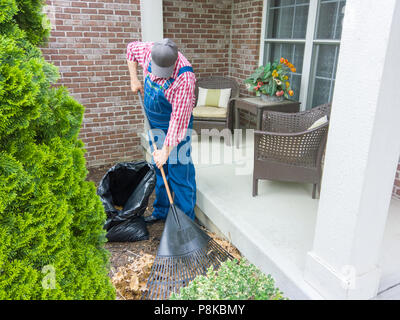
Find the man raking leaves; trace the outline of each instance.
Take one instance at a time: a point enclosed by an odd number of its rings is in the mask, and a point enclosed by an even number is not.
[[[148,42],[131,42],[127,48],[127,58],[131,79],[131,88],[134,93],[140,92],[144,93],[144,101],[145,111],[154,135],[157,139],[157,149],[153,153],[153,158],[157,168],[156,198],[153,205],[154,210],[151,216],[145,218],[146,222],[150,223],[166,218],[169,208],[169,201],[159,168],[165,164],[164,170],[168,181],[175,195],[175,204],[191,219],[195,218],[194,210],[196,199],[196,193],[195,170],[191,159],[190,148],[191,130],[193,122],[192,110],[194,105],[195,77],[191,64],[178,50],[174,42],[169,39],[164,39],[156,43]],[[138,64],[144,69],[144,90],[137,76],[137,68]]]
[[[148,293],[142,298],[151,299],[167,299],[172,292],[179,292],[180,288],[186,285],[198,275],[205,274],[210,266],[218,268],[221,262],[233,257],[220,246],[199,227],[194,221],[195,192],[194,167],[190,158],[190,148],[186,148],[183,153],[179,151],[183,144],[182,140],[192,126],[192,114],[195,79],[192,68],[184,57],[178,52],[175,44],[168,38],[154,44],[133,43],[128,46],[128,61],[132,79],[132,90],[139,93],[139,100],[145,111],[145,119],[149,121],[151,142],[154,148],[153,157],[158,169],[157,176],[155,209],[149,221],[155,220],[167,217],[157,254],[147,282]],[[141,62],[145,70],[144,106],[141,95],[143,90],[137,78],[137,56],[142,58]],[[155,134],[155,129],[162,129],[156,143],[154,138]],[[177,149],[176,158],[171,160],[172,151]],[[134,63],[130,62],[130,53],[133,57]],[[169,187],[169,183],[174,193],[174,199]],[[165,140],[162,134],[166,133]],[[190,138],[185,142],[190,143]],[[163,167],[166,162],[167,166]]]

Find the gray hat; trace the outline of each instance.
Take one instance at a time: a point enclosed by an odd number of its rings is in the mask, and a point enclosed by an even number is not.
[[[166,38],[154,43],[151,53],[152,60],[151,63],[151,68],[152,72],[151,73],[157,77],[164,78],[169,78],[172,76],[178,56],[178,49],[175,43],[170,39]]]

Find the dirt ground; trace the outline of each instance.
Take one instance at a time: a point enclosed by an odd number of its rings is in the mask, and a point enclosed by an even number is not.
[[[164,222],[160,221],[148,226],[149,236],[149,240],[134,242],[126,242],[122,243],[112,242],[106,243],[105,248],[111,252],[111,261],[110,276],[117,289],[117,299],[139,299],[139,294],[146,276],[142,269],[148,270],[151,266],[153,260],[156,255],[164,227]],[[98,186],[99,183],[104,175],[111,166],[101,166],[103,167],[89,169],[87,180],[92,181]],[[204,229],[217,242],[234,257],[240,259],[241,255],[237,249],[227,241],[218,237]],[[151,215],[153,208],[152,206],[155,196],[154,192],[150,198],[148,206],[144,216]]]

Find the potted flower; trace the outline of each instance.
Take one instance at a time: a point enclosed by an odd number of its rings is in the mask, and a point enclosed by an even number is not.
[[[290,72],[296,72],[295,66],[283,57],[279,61],[277,60],[272,63],[269,63],[265,66],[260,66],[250,77],[245,80],[245,84],[250,92],[255,92],[257,96],[261,96],[262,99],[266,101],[280,101],[286,98],[288,99],[294,95],[294,92],[291,88],[290,82],[288,81]]]

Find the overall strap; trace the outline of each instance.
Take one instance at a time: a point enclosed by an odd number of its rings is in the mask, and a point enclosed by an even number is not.
[[[185,67],[180,68],[177,76],[179,77],[182,74],[186,72],[194,72],[192,67],[190,66],[183,66]],[[150,74],[152,70],[151,67],[151,60],[148,66],[148,69],[147,69]]]
[[[192,67],[190,66],[185,66],[180,68],[177,77],[178,77],[184,73],[187,72],[194,72]],[[170,80],[167,80],[163,87],[165,91],[166,90],[172,85],[172,83],[177,79],[172,78],[168,79]]]
[[[178,77],[182,74],[186,72],[192,72],[192,73],[194,72],[192,67],[190,66],[185,66],[181,68],[180,69],[178,73],[178,76],[176,77]]]
[[[192,67],[190,66],[185,66],[181,68],[180,67],[177,77],[178,77],[184,73],[187,72],[194,72]],[[171,76],[171,78],[167,80],[163,86],[162,86],[164,90],[167,90],[172,84],[175,80],[175,78],[172,78]],[[151,60],[150,62],[147,69],[147,70],[150,74],[152,70],[151,67]]]

